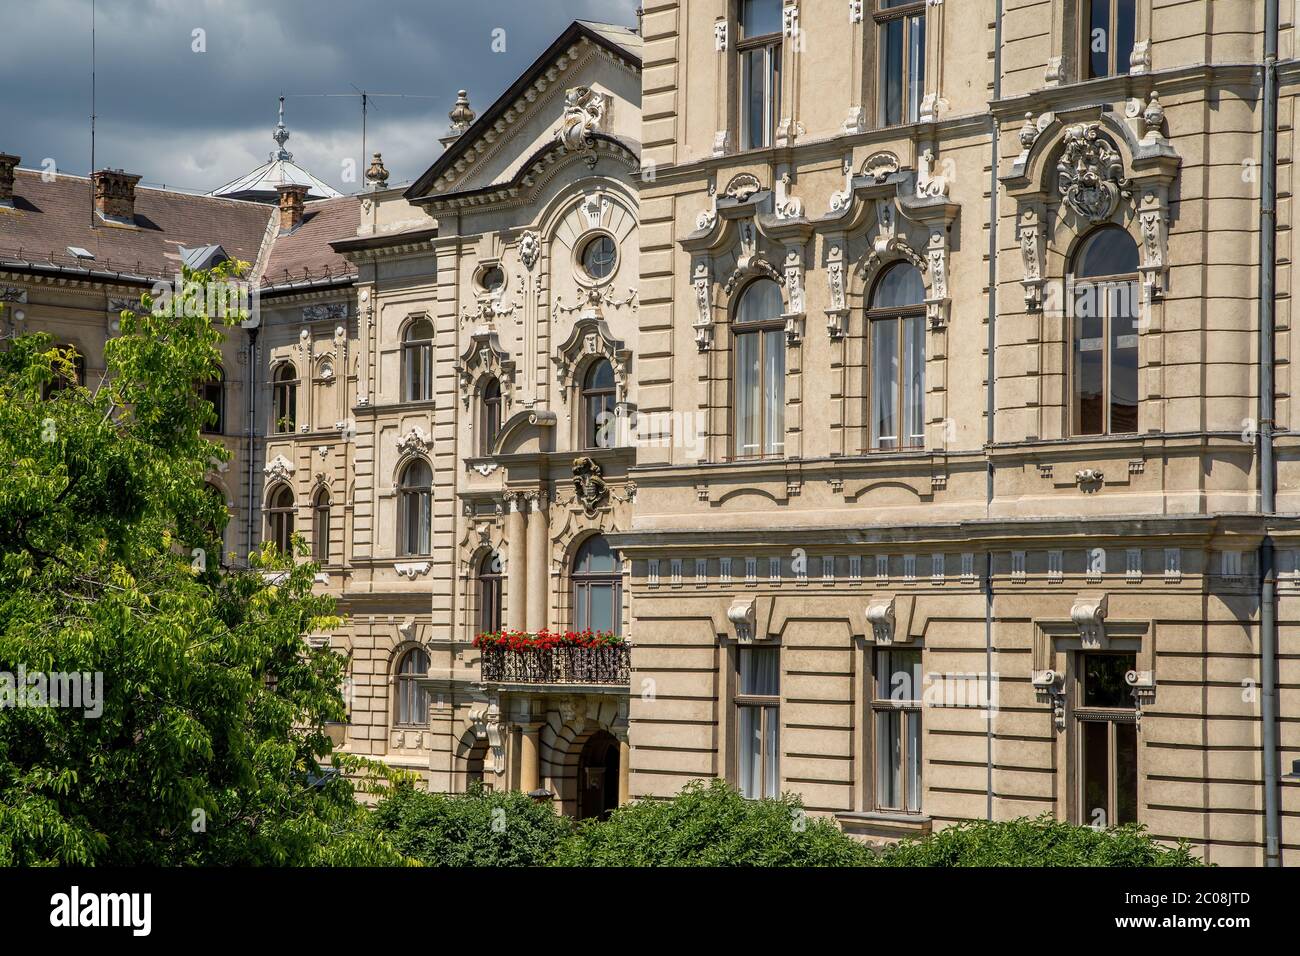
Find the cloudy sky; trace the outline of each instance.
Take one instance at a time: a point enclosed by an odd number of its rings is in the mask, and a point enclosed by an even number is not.
[[[481,113],[575,18],[635,25],[635,0],[206,0],[96,0],[97,164],[141,174],[145,183],[205,191],[236,178],[268,159],[280,93],[286,94],[286,123],[295,160],[341,192],[356,191],[358,184],[344,182],[345,160],[361,158],[360,98],[301,95],[347,93],[357,89],[433,98],[375,98],[367,122],[367,150],[382,150],[393,184],[416,178],[437,155],[457,89],[467,88],[473,107]],[[89,170],[91,0],[42,0],[6,11],[0,73],[0,151],[21,155],[23,168],[39,168],[48,157],[63,172],[84,176]],[[493,38],[504,39],[504,53],[493,50]]]

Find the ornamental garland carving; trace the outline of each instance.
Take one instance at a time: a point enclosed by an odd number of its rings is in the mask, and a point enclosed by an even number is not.
[[[1077,214],[1089,222],[1100,222],[1110,218],[1118,207],[1121,200],[1127,200],[1131,195],[1131,181],[1125,178],[1122,159],[1116,148],[1102,132],[1098,123],[1072,125],[1065,133],[1065,147],[1057,167],[1060,191],[1067,205]]]

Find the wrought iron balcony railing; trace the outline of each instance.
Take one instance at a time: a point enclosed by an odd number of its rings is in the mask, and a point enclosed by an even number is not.
[[[481,648],[481,678],[486,683],[622,685],[630,682],[630,647],[627,643],[593,647],[565,646],[542,648],[511,649],[502,645]]]

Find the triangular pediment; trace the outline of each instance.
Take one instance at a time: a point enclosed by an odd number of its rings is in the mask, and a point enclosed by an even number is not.
[[[598,140],[639,156],[640,104],[640,38],[626,29],[577,21],[569,27],[527,71],[473,123],[405,193],[408,201],[427,201],[464,194],[490,193],[521,183],[537,165],[553,163],[565,155],[596,146]]]

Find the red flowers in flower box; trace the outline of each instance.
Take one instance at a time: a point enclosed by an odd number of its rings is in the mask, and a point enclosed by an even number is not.
[[[593,631],[589,629],[582,631],[554,631],[544,630],[534,633],[517,630],[479,633],[472,642],[476,648],[501,647],[511,650],[548,649],[567,647],[595,648],[621,645],[626,642],[622,636],[609,631]]]

